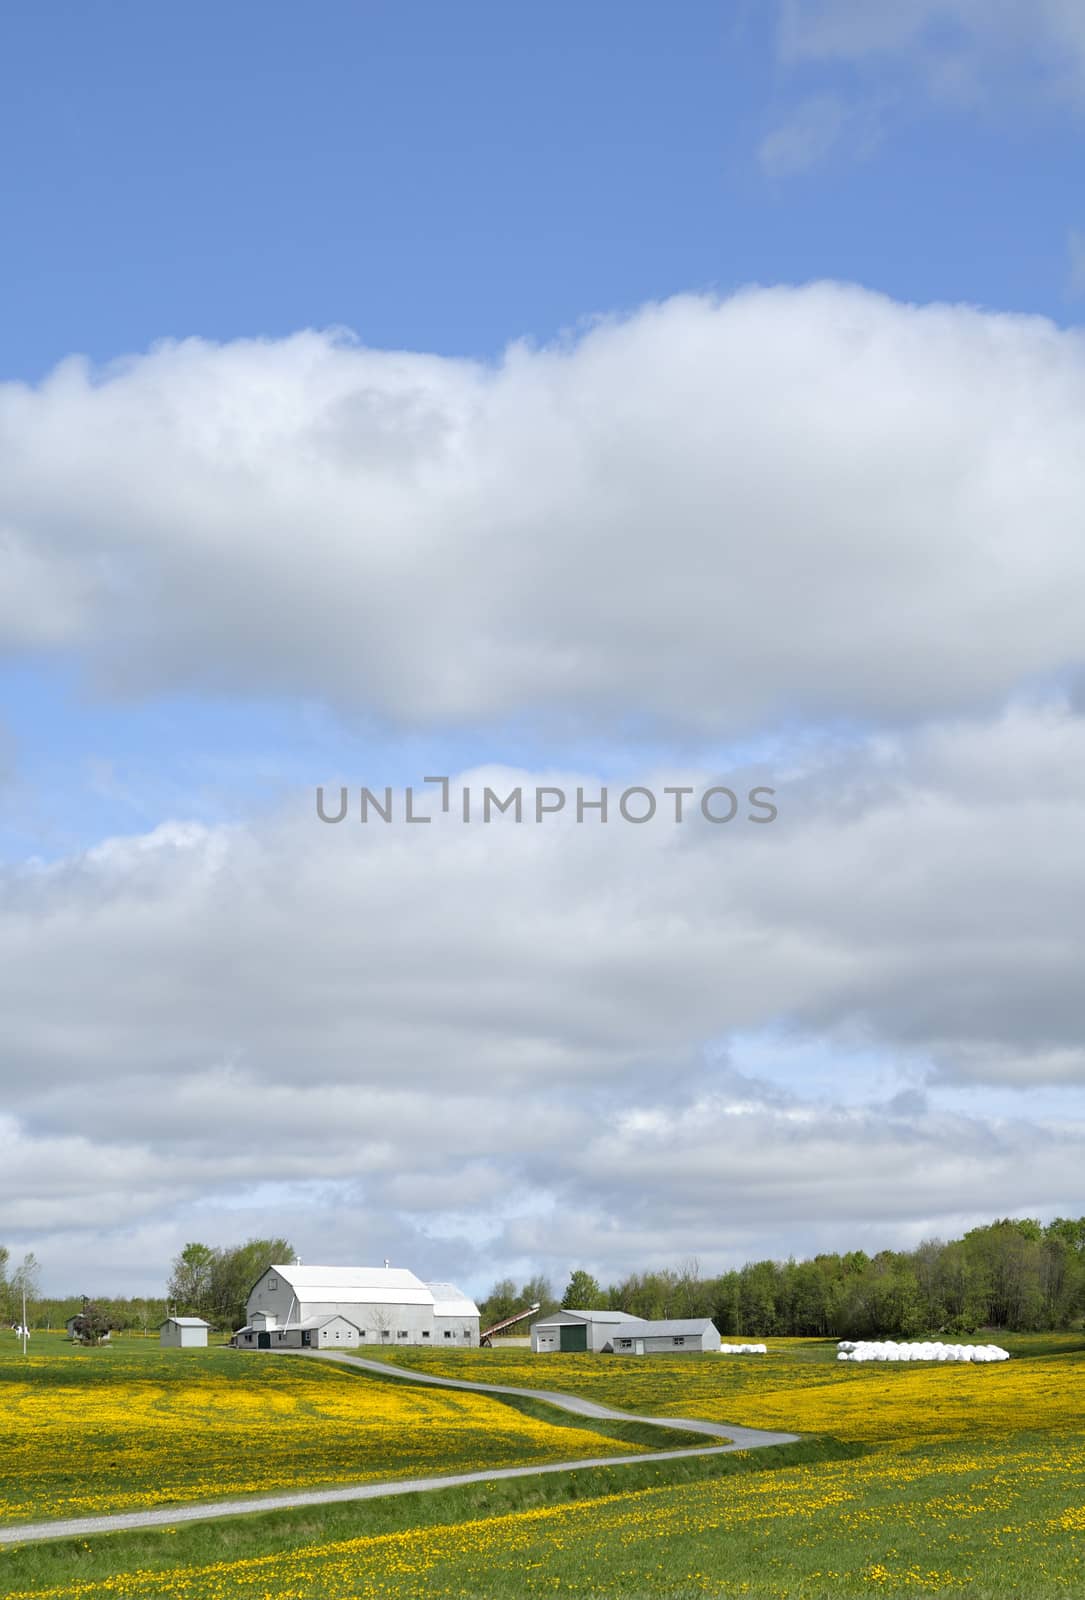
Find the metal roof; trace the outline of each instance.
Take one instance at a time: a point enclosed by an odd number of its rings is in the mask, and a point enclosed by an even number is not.
[[[555,1319],[561,1316],[570,1316],[591,1323],[611,1324],[626,1323],[637,1323],[641,1320],[627,1313],[607,1310],[589,1310],[560,1308],[558,1312],[553,1313],[547,1318],[540,1319],[536,1326],[561,1325]]]
[[[183,1327],[199,1327],[210,1328],[210,1324],[204,1319],[197,1317],[174,1316],[165,1319],[159,1324],[160,1328],[171,1323]]]
[[[629,1318],[615,1329],[613,1337],[618,1338],[622,1337],[639,1338],[648,1337],[701,1335],[709,1327],[715,1332],[714,1325],[709,1318],[676,1320],[645,1321]]]
[[[426,1285],[433,1298],[435,1316],[472,1318],[480,1316],[479,1307],[454,1284],[447,1282],[433,1282]]]
[[[282,1329],[272,1331],[286,1332],[295,1329],[319,1329],[336,1320],[342,1321],[356,1329],[359,1333],[363,1332],[359,1325],[341,1313],[335,1312],[311,1317],[299,1322],[284,1324]]]
[[[408,1269],[362,1267],[298,1266],[285,1264],[268,1267],[267,1272],[276,1274],[290,1287],[299,1303],[328,1302],[359,1305],[376,1303],[432,1305],[433,1297],[428,1287]]]

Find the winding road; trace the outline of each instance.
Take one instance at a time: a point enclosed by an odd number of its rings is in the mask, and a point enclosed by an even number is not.
[[[662,1427],[700,1433],[726,1442],[703,1446],[421,1477],[272,1495],[185,1504],[174,1507],[0,1527],[0,1546],[156,1527],[314,1505],[358,1501],[493,1480],[722,1454],[796,1442],[800,1436],[696,1419],[643,1416],[606,1407],[586,1398],[543,1389],[530,1389],[436,1376],[344,1354],[303,1351],[275,1352],[360,1368],[380,1376],[481,1393],[531,1398],[584,1418],[649,1423]]]

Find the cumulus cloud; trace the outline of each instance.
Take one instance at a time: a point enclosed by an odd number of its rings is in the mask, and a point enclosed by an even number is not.
[[[280,341],[168,344],[97,374],[73,359],[36,388],[8,384],[0,392],[0,563],[19,599],[0,618],[8,649],[62,648],[118,696],[167,690],[306,695],[405,725],[499,722],[512,716],[720,731],[796,717],[913,718],[993,705],[1024,679],[1066,671],[1082,658],[1077,598],[1085,571],[1077,514],[1084,488],[1085,344],[1041,319],[905,306],[853,288],[825,284],[801,290],[753,290],[724,301],[682,296],[548,349],[513,346],[497,366],[367,350],[316,332]]]
[[[699,822],[460,824],[454,812],[421,826],[317,822],[312,796],[258,824],[213,828],[177,823],[107,842],[77,858],[7,870],[0,902],[0,997],[6,1032],[0,1226],[46,1254],[82,1232],[100,1238],[202,1221],[234,1231],[254,1217],[294,1234],[303,1254],[340,1247],[346,1257],[390,1240],[437,1272],[452,1251],[482,1282],[498,1263],[545,1261],[557,1273],[584,1253],[608,1272],[696,1252],[706,1261],[852,1241],[857,1213],[884,1243],[994,1211],[1073,1208],[1081,1129],[1074,1121],[1010,1120],[986,1108],[984,1088],[1085,1083],[1085,1004],[1077,974],[1085,927],[1085,720],[1051,702],[807,754],[779,783],[777,822],[741,833]],[[727,1040],[784,1020],[791,1032],[838,1052],[844,1078],[857,1046],[898,1067],[906,1099],[837,1095],[737,1074],[728,1065]],[[540,775],[488,769],[459,775],[458,786],[532,784]],[[939,1084],[974,1086],[973,1113],[938,1105]],[[637,773],[647,784],[708,781],[704,773]],[[493,1219],[500,1193],[530,1196],[531,1205]],[[598,790],[597,776],[549,773],[543,779]],[[928,1093],[906,1095],[919,1069]]]

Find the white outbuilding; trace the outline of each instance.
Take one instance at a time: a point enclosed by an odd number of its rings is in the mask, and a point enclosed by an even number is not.
[[[362,1331],[357,1324],[337,1313],[320,1315],[278,1328],[272,1316],[270,1323],[266,1314],[257,1313],[253,1324],[238,1330],[232,1341],[239,1348],[302,1349],[355,1349],[361,1341]]]
[[[162,1322],[159,1328],[160,1345],[173,1348],[206,1348],[208,1344],[208,1334],[210,1326],[204,1319],[197,1317],[173,1316]]]
[[[615,1329],[620,1326],[638,1323],[642,1320],[620,1311],[580,1309],[562,1309],[532,1324],[530,1329],[532,1350],[536,1353],[552,1353],[599,1352],[608,1351]]]
[[[626,1321],[614,1328],[611,1339],[611,1348],[614,1354],[638,1355],[688,1353],[703,1351],[719,1351],[721,1342],[718,1330],[709,1318],[695,1319],[676,1319],[649,1321]]]

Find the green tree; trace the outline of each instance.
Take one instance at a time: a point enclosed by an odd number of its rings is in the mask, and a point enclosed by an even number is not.
[[[539,1316],[548,1316],[558,1309],[559,1304],[550,1281],[546,1276],[537,1275],[523,1284],[519,1292],[517,1309],[538,1303],[540,1309]]]
[[[483,1329],[513,1314],[520,1306],[514,1282],[511,1278],[505,1278],[496,1282],[480,1306],[480,1324]]]
[[[208,1246],[199,1242],[189,1242],[173,1261],[171,1274],[167,1287],[167,1293],[178,1314],[204,1316],[210,1307],[210,1298],[215,1252]]]
[[[562,1307],[566,1309],[589,1309],[598,1308],[601,1297],[601,1292],[598,1283],[586,1270],[579,1268],[573,1271],[561,1301]]]
[[[104,1307],[93,1301],[88,1301],[83,1310],[75,1319],[73,1326],[73,1333],[76,1339],[84,1345],[93,1346],[99,1345],[113,1328],[114,1324]]]
[[[236,1328],[244,1322],[248,1297],[256,1280],[272,1265],[294,1261],[295,1253],[291,1244],[283,1238],[270,1239],[250,1239],[243,1245],[215,1249],[211,1265],[206,1316],[219,1328]]]

